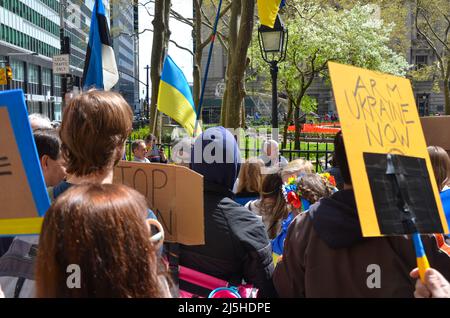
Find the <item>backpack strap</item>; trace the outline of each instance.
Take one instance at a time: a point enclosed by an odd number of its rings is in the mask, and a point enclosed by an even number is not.
[[[17,281],[16,284],[13,297],[16,298],[20,298],[20,294],[21,292],[26,279],[25,277],[21,276],[19,276]],[[33,264],[37,254],[37,245],[33,244],[33,246],[32,244],[28,253],[27,258],[31,258],[33,260]]]
[[[14,298],[19,298],[21,290],[22,290],[25,280],[25,278],[23,277],[19,277],[16,284],[14,292]]]

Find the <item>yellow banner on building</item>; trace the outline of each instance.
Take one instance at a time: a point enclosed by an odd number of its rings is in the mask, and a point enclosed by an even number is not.
[[[374,236],[410,233],[404,227],[406,219],[410,218],[420,233],[441,232],[448,232],[447,226],[419,118],[410,81],[407,79],[355,67],[329,62],[329,70],[335,99],[343,134],[362,231],[364,236]]]

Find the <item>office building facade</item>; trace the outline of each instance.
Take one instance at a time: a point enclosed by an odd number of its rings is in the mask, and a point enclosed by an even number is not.
[[[120,77],[118,82],[113,89],[114,90],[121,93],[135,112],[139,111],[139,86],[137,82],[139,76],[138,72],[139,68],[138,63],[138,51],[137,16],[137,0],[123,0],[111,2],[110,13],[111,36]]]

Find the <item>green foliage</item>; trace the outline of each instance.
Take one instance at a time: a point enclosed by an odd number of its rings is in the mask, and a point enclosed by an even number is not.
[[[431,65],[425,65],[417,69],[412,70],[408,73],[417,81],[426,81],[433,80],[434,75],[437,70],[437,66],[435,62]]]
[[[405,58],[389,47],[391,33],[394,27],[392,23],[386,24],[374,14],[374,6],[356,4],[350,9],[337,9],[331,6],[323,5],[319,6],[307,1],[291,0],[288,5],[285,23],[289,31],[289,42],[286,60],[279,65],[279,73],[280,89],[284,89],[296,108],[300,105],[306,91],[314,78],[320,77],[327,78],[327,61],[333,61],[397,75],[404,76],[409,66]],[[268,78],[268,67],[256,53],[253,65]],[[257,43],[257,39],[252,42]]]
[[[130,136],[131,139],[134,140],[139,139],[143,139],[148,135],[150,134],[150,131],[148,126],[143,127],[135,130],[134,129]]]
[[[310,95],[306,95],[302,98],[301,105],[301,110],[306,113],[308,114],[311,112],[317,112],[318,104],[317,99],[309,96]]]

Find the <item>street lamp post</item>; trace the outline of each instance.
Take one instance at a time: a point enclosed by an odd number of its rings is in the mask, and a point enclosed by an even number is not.
[[[150,120],[149,114],[150,110],[149,99],[149,73],[150,67],[148,64],[145,68],[146,70],[146,108],[146,114],[147,120]]]
[[[278,14],[273,28],[263,25],[258,28],[258,36],[262,57],[270,66],[270,70],[272,83],[272,139],[278,142],[278,97],[277,86],[278,64],[284,60],[286,56],[288,37],[288,32],[281,20],[280,16]]]

